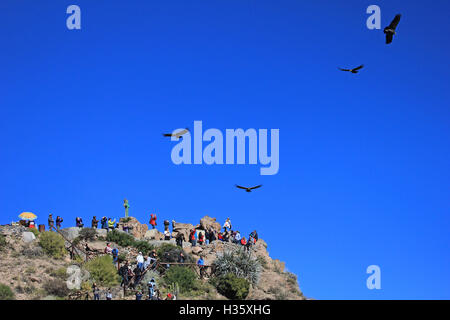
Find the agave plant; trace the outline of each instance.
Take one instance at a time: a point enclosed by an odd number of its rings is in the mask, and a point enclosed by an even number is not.
[[[226,251],[221,254],[219,254],[213,264],[213,268],[215,276],[219,277],[224,276],[229,273],[232,273],[238,277],[246,279],[253,284],[257,284],[259,280],[261,271],[261,265],[258,260],[242,250],[236,250],[232,251]]]

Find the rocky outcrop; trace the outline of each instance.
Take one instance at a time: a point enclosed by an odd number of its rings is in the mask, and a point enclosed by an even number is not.
[[[156,229],[151,229],[145,232],[144,238],[147,240],[163,240],[165,235]]]
[[[118,225],[120,230],[123,230],[124,227],[128,227],[129,233],[133,235],[134,237],[138,239],[142,239],[145,237],[146,233],[148,230],[148,225],[144,224],[141,224],[136,218],[132,217],[127,217],[129,218],[121,218],[119,221]]]
[[[192,229],[194,229],[194,225],[186,223],[182,223],[176,222],[173,219],[172,224],[173,231],[172,233],[172,237],[175,237],[180,233],[184,235],[186,242],[189,238],[189,234]]]
[[[212,218],[208,216],[204,216],[200,221],[200,227],[205,230],[209,230],[211,228],[217,232],[220,232],[221,228],[221,227],[220,223],[216,222],[216,218]]]
[[[78,237],[80,232],[82,229],[83,228],[75,227],[71,227],[69,228],[61,229],[60,231],[65,238],[70,241],[72,241]]]

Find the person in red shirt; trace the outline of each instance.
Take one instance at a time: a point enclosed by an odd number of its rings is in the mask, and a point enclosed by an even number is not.
[[[157,218],[156,214],[151,214],[150,217],[150,222],[149,222],[153,229],[155,229],[155,228],[157,224],[156,222]]]
[[[194,248],[195,245],[196,247],[196,230],[194,229],[192,229],[189,236],[189,240]]]
[[[245,246],[247,243],[246,239],[244,236],[241,240],[241,245]]]

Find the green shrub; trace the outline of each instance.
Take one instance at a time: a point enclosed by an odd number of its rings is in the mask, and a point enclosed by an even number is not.
[[[47,294],[52,295],[59,297],[64,297],[68,295],[70,291],[67,286],[67,283],[61,279],[51,279],[53,280],[48,280],[44,283],[43,287]]]
[[[115,230],[111,231],[107,233],[106,241],[111,242],[113,242],[123,247],[132,246],[134,246],[135,242],[136,242],[133,236],[129,234]]]
[[[120,278],[117,270],[113,263],[112,257],[108,255],[103,255],[105,256],[100,256],[86,263],[85,268],[89,271],[92,278],[99,284],[105,286],[113,286],[119,283]]]
[[[155,247],[146,241],[145,240],[141,240],[139,241],[135,241],[134,245],[132,245],[145,255],[147,254],[155,248]]]
[[[92,241],[95,240],[97,234],[95,228],[83,228],[79,233],[78,237],[82,240],[88,241]]]
[[[0,234],[0,251],[6,248],[7,245],[6,238],[3,234]]]
[[[0,300],[15,300],[15,296],[13,292],[9,286],[2,284],[0,284]]]
[[[186,263],[190,262],[194,262],[194,260],[191,256],[186,253],[179,247],[169,243],[164,243],[158,248],[157,253],[161,260],[161,261],[166,262],[177,262],[181,252],[182,253],[184,254],[185,260]]]
[[[234,273],[227,273],[229,274],[214,279],[212,282],[216,287],[218,292],[229,299],[236,300],[242,300],[246,298],[249,292],[250,285],[249,281],[243,278],[238,278]]]
[[[168,285],[178,284],[181,293],[188,292],[193,289],[196,288],[197,276],[195,272],[189,268],[180,266],[172,266],[165,272],[164,282]]]
[[[61,235],[55,232],[48,231],[41,233],[39,240],[39,244],[42,248],[46,254],[58,259],[63,258],[67,253],[65,246],[65,242]]]
[[[225,276],[230,273],[234,274],[237,278],[243,278],[254,284],[258,283],[261,271],[261,265],[259,261],[255,258],[254,258],[243,250],[238,250],[234,251],[225,252],[219,256],[213,263],[214,276],[219,277]]]
[[[50,274],[50,275],[56,278],[62,279],[66,279],[67,277],[67,268],[63,267],[60,268],[55,270],[52,270]]]

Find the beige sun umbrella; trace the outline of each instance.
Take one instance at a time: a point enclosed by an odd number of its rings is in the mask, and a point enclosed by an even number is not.
[[[30,212],[24,212],[20,214],[19,217],[25,220],[34,220],[38,217],[36,215]]]

